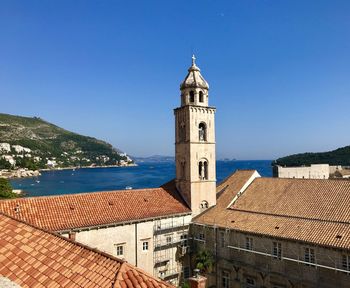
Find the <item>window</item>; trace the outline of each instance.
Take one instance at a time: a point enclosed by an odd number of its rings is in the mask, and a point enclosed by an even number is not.
[[[123,256],[124,254],[124,245],[118,244],[116,246],[116,252],[117,256]]]
[[[273,242],[273,256],[278,259],[281,260],[282,258],[282,246],[280,242]]]
[[[204,179],[206,179],[207,181],[208,177],[208,163],[206,160],[204,163]]]
[[[202,160],[198,162],[200,163],[198,165],[199,179],[201,180],[207,180],[208,178],[208,162],[206,160]]]
[[[248,277],[247,276],[245,283],[246,281],[246,288],[249,288],[256,287],[256,282],[254,278]]]
[[[207,141],[207,133],[206,129],[207,131],[206,124],[203,122],[201,122],[198,127],[199,135],[199,141]]]
[[[172,236],[166,236],[166,244],[171,244],[172,242]]]
[[[220,245],[223,249],[225,246],[225,234],[226,233],[222,232],[220,234]]]
[[[148,251],[149,247],[149,242],[147,241],[143,241],[143,243],[142,247],[143,251]]]
[[[253,250],[253,238],[249,237],[246,237],[246,243],[245,247],[246,246],[245,248],[248,250]]]
[[[193,103],[194,101],[194,91],[190,91],[190,102]]]
[[[311,263],[315,263],[315,254],[314,249],[310,248],[305,248],[304,258],[305,262]]]
[[[184,279],[188,279],[190,276],[190,268],[188,267],[184,267],[183,270],[183,275]]]
[[[342,255],[342,269],[345,270],[349,271],[350,273],[350,256],[348,255]]]
[[[199,102],[203,102],[203,93],[201,90],[199,93]]]
[[[225,271],[222,271],[222,287],[225,288],[229,288],[230,286],[230,276],[229,272]]]
[[[181,246],[184,247],[188,246],[187,234],[182,234],[181,236],[180,234]]]
[[[205,200],[203,200],[200,205],[200,209],[203,210],[208,208],[208,202]]]
[[[203,240],[205,240],[205,236],[204,233],[199,233],[199,235],[198,239]]]

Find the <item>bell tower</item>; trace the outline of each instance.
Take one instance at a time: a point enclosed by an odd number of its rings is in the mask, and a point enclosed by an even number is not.
[[[191,208],[194,216],[208,208],[216,204],[216,167],[215,144],[215,108],[209,106],[208,95],[209,85],[200,73],[200,69],[196,65],[194,56],[192,56],[192,66],[188,70],[188,74],[180,86],[181,96],[181,107],[174,109],[175,119],[175,150],[176,172],[176,184],[177,188]]]

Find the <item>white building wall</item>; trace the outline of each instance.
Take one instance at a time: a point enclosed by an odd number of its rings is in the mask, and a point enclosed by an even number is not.
[[[281,178],[295,178],[304,179],[302,178],[309,179],[329,179],[330,169],[329,165],[327,164],[312,164],[311,166],[301,167],[284,167],[278,166],[278,177]]]
[[[192,217],[190,214],[183,216],[176,216],[160,219],[154,219],[147,221],[135,223],[123,224],[113,227],[109,227],[99,228],[95,227],[88,230],[75,231],[75,241],[104,252],[116,257],[121,258],[157,277],[165,276],[169,275],[171,269],[173,271],[181,272],[181,265],[176,260],[176,253],[178,253],[178,246],[180,245],[181,235],[188,234],[188,226]],[[167,266],[155,268],[155,257],[158,258],[162,255],[168,258]],[[123,245],[124,255],[117,255],[117,245]],[[148,250],[143,250],[143,242],[148,242]],[[70,233],[61,233],[61,235],[68,238]],[[171,243],[167,244],[167,237],[171,237]],[[160,270],[166,271],[160,275]]]

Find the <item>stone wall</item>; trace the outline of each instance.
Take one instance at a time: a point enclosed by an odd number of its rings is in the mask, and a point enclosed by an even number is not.
[[[300,167],[286,167],[278,166],[273,169],[277,169],[277,175],[275,175],[276,177],[283,178],[315,179],[329,179],[330,172],[330,168],[328,164],[314,164],[310,166]]]
[[[256,235],[241,233],[236,231],[195,225],[192,225],[190,234],[193,239],[198,239],[200,233],[204,234],[204,241],[195,240],[191,244],[195,251],[199,251],[203,249],[211,251],[215,261],[214,270],[208,277],[208,287],[213,286],[225,288],[223,279],[224,275],[229,277],[229,287],[264,287],[269,288],[286,287],[301,287],[305,288],[312,287],[322,287],[326,288],[337,287],[349,287],[350,279],[350,270],[349,273],[332,270],[331,268],[336,268],[343,269],[342,266],[343,255],[349,255],[350,251],[344,251],[320,246],[310,245],[306,243],[265,237],[260,237]],[[316,267],[310,264],[300,262],[305,260],[305,248],[313,249],[315,254],[315,263],[329,268]],[[277,257],[273,257],[273,252],[274,242],[281,244],[282,251],[281,258]],[[247,237],[252,239],[252,250],[246,250],[247,246]]]

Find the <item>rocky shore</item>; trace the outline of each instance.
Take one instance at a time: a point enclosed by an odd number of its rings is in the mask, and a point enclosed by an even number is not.
[[[18,170],[0,170],[0,177],[9,179],[16,178],[35,177],[37,177],[41,175],[40,171],[38,170],[20,169],[16,169]]]
[[[24,168],[13,170],[0,170],[0,177],[10,179],[16,178],[20,178],[37,177],[41,175],[41,171],[63,170],[71,170],[89,168],[101,168],[122,167],[126,167],[139,166],[135,163],[125,163],[127,164],[119,165],[112,165],[96,166],[70,167],[62,167],[64,168],[59,167],[51,168],[36,170],[31,170]]]

